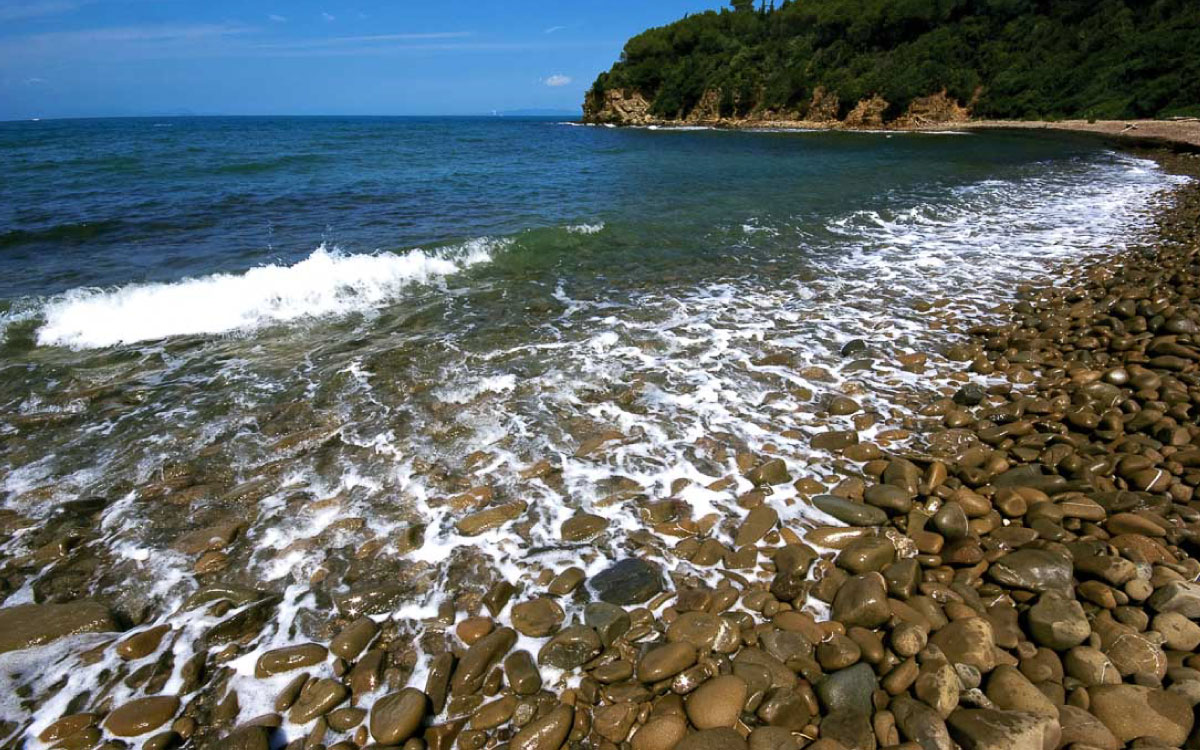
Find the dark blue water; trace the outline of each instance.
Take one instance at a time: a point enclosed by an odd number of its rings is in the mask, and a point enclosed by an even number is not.
[[[1028,133],[975,135],[614,130],[531,119],[213,119],[72,121],[0,125],[0,606],[95,598],[133,627],[170,623],[174,632],[150,657],[172,680],[144,685],[101,634],[0,656],[0,739],[37,732],[58,716],[181,686],[184,663],[206,645],[198,637],[224,614],[179,607],[198,586],[215,585],[270,591],[280,598],[232,661],[210,659],[209,679],[180,698],[214,703],[236,691],[243,721],[268,712],[279,685],[252,676],[258,653],[284,644],[327,639],[336,595],[369,583],[403,587],[391,616],[408,649],[396,680],[423,687],[429,622],[443,602],[470,602],[501,578],[520,585],[578,564],[590,575],[631,553],[714,587],[723,575],[676,555],[678,541],[644,520],[663,508],[728,545],[743,516],[744,460],[779,456],[793,477],[833,486],[854,468],[810,443],[818,431],[854,429],[863,442],[923,451],[920,409],[958,387],[965,363],[944,355],[967,327],[1003,311],[1021,284],[1137,243],[1155,204],[1175,182],[1155,165],[1081,138]],[[792,530],[827,522],[793,485],[778,485],[766,500]],[[200,567],[188,534],[232,524],[240,530],[214,567]],[[605,517],[607,531],[583,547],[562,544],[560,525],[578,510]],[[508,524],[473,536],[459,522],[491,504],[519,509]],[[862,407],[853,415],[829,413],[832,397],[851,397]],[[867,342],[866,355],[841,356],[851,338]],[[902,366],[900,356],[920,353],[926,364]],[[83,497],[99,515],[68,510]],[[563,598],[570,618],[582,605]],[[308,731],[285,723],[288,738]]]
[[[532,228],[598,221],[629,227],[649,240],[641,252],[709,253],[712,249],[692,242],[697,232],[763,217],[797,217],[814,221],[897,198],[909,200],[984,178],[1003,178],[1035,163],[1066,163],[1096,150],[1095,143],[1065,137],[920,135],[889,138],[859,134],[755,134],[712,132],[675,133],[566,127],[553,120],[478,118],[170,118],[0,123],[0,299],[58,293],[74,287],[171,280],[219,271],[238,271],[269,262],[295,263],[325,241],[353,253],[444,245],[486,235],[509,236]]]

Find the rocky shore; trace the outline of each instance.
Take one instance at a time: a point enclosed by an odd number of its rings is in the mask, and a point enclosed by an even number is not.
[[[182,667],[182,679],[152,660],[123,678],[146,695],[120,704],[103,695],[61,706],[61,717],[37,733],[42,746],[67,749],[102,747],[351,750],[356,748],[557,750],[564,746],[605,750],[876,750],[1010,750],[1200,748],[1195,712],[1200,692],[1200,422],[1200,190],[1193,182],[1171,196],[1145,249],[1065,271],[1056,284],[1024,287],[1003,323],[980,325],[946,349],[960,387],[919,406],[920,425],[905,449],[865,442],[854,429],[818,433],[812,445],[840,456],[845,477],[832,489],[790,470],[773,455],[739,455],[736,461],[754,488],[739,497],[739,518],[675,519],[670,501],[645,504],[646,529],[678,539],[672,555],[722,573],[714,587],[631,554],[590,578],[575,565],[523,580],[501,580],[483,594],[445,603],[421,640],[425,658],[414,657],[413,635],[386,614],[400,606],[398,586],[361,587],[337,599],[331,639],[270,649],[252,660],[264,711],[253,719],[228,687],[231,664],[255,638],[272,596],[227,585],[207,585],[183,606],[212,613],[202,652]],[[84,601],[0,608],[0,653],[117,627],[107,607]],[[92,658],[136,663],[179,634],[166,624],[98,640]],[[782,522],[771,491],[789,483],[837,523],[814,528]],[[188,541],[199,566],[225,566],[222,550],[239,531],[215,527]],[[465,515],[458,530],[468,535],[508,522],[523,511],[518,501]],[[604,530],[605,518],[578,513],[560,525],[563,543],[585,544]],[[1162,157],[1171,169],[1199,172],[1195,158]],[[856,340],[842,351],[851,360],[870,344]]]
[[[720,114],[716,92],[708,92],[693,110],[675,119],[658,117],[650,113],[652,103],[639,93],[617,90],[609,91],[599,106],[589,100],[584,103],[584,122],[597,125],[648,127],[707,127],[736,130],[785,130],[805,131],[822,130],[920,132],[991,130],[1048,130],[1086,133],[1103,137],[1133,148],[1164,148],[1189,152],[1200,152],[1200,118],[1182,118],[1171,120],[1066,120],[1057,121],[976,119],[972,116],[971,104],[964,105],[940,93],[917,99],[900,118],[887,120],[883,117],[888,103],[877,96],[859,101],[843,117],[839,116],[840,101],[836,95],[819,88],[803,111],[756,111],[744,116],[724,116]]]

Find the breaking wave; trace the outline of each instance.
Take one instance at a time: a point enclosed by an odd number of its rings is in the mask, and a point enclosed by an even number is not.
[[[483,238],[432,253],[417,248],[406,253],[344,254],[323,244],[303,260],[289,266],[275,264],[256,267],[242,274],[221,273],[170,283],[134,284],[111,290],[74,289],[48,301],[42,312],[45,322],[37,332],[38,344],[93,348],[186,335],[230,333],[307,318],[366,312],[395,297],[409,285],[435,282],[472,266],[492,261],[494,251],[506,241]]]

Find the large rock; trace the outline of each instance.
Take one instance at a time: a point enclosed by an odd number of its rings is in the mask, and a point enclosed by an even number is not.
[[[1119,750],[1121,744],[1104,724],[1089,712],[1072,705],[1057,706],[1062,734],[1059,745],[1066,746],[1074,744],[1093,747],[1099,750]]]
[[[904,737],[919,744],[923,750],[953,750],[953,745],[945,722],[931,707],[902,694],[893,699],[889,707],[895,717],[897,726]]]
[[[651,718],[634,733],[631,743],[633,750],[673,750],[687,732],[687,722],[681,717],[674,715],[664,715]]]
[[[540,597],[535,599],[514,605],[511,611],[511,619],[513,627],[521,634],[532,637],[543,637],[550,636],[558,630],[565,618],[565,614],[559,605],[553,599],[546,597]]]
[[[589,584],[599,598],[608,603],[624,606],[640,604],[647,601],[663,590],[662,576],[657,566],[640,558],[627,558],[616,563],[591,579]]]
[[[165,724],[172,719],[179,708],[180,702],[177,696],[152,696],[132,700],[113,710],[105,719],[104,726],[110,733],[119,737],[135,737],[149,732]]]
[[[1200,644],[1200,626],[1180,613],[1176,612],[1164,612],[1155,616],[1151,624],[1152,629],[1162,634],[1166,647],[1175,650],[1189,652],[1195,651]]]
[[[733,727],[737,721],[747,697],[748,689],[747,683],[740,677],[731,674],[717,677],[706,682],[686,697],[686,712],[693,725],[700,729],[712,729],[722,727]]]
[[[935,633],[930,639],[931,644],[938,646],[950,661],[957,664],[970,664],[986,674],[996,666],[996,660],[993,633],[990,623],[981,616],[952,621]]]
[[[423,721],[429,706],[429,699],[423,692],[414,688],[406,688],[398,692],[387,695],[377,701],[371,709],[370,722],[370,732],[375,741],[381,744],[399,745],[415,734]]]
[[[1100,685],[1088,688],[1091,701],[1089,710],[1110,730],[1119,742],[1126,743],[1139,737],[1149,737],[1157,739],[1172,747],[1181,747],[1191,732],[1194,720],[1192,704],[1183,696],[1145,686],[1128,684]]]
[[[574,709],[570,706],[560,704],[545,716],[526,725],[513,736],[509,746],[513,750],[558,750],[567,739],[574,721]]]
[[[1050,590],[1069,590],[1073,583],[1073,567],[1071,559],[1059,553],[1044,549],[1024,548],[1010,553],[998,559],[988,568],[988,574],[995,582],[1008,587],[1042,592]]]
[[[1057,717],[1057,710],[1053,702],[1043,693],[1020,671],[1012,666],[1000,665],[995,668],[988,678],[986,696],[999,710],[1020,712],[1043,716]]]
[[[515,643],[517,639],[517,633],[510,628],[499,628],[472,644],[460,661],[453,675],[451,683],[451,693],[456,696],[470,695],[480,689],[488,673],[504,656]]]
[[[1156,612],[1176,612],[1190,619],[1200,619],[1200,583],[1181,581],[1175,581],[1167,584],[1156,590],[1147,601]]]
[[[1050,591],[1041,595],[1036,604],[1029,609],[1028,618],[1030,630],[1034,640],[1041,645],[1056,650],[1066,650],[1081,644],[1090,636],[1091,628],[1081,604],[1058,591]]]
[[[884,525],[887,521],[887,514],[879,508],[873,506],[855,502],[832,495],[817,495],[812,500],[813,504],[822,511],[842,522],[852,526],[866,527]]]
[[[581,666],[600,653],[603,647],[600,637],[593,629],[584,625],[576,625],[561,630],[540,649],[537,662],[563,669],[574,669]]]
[[[756,543],[769,533],[778,521],[778,512],[768,505],[764,504],[751,509],[739,528],[735,538],[735,548]]]
[[[692,644],[681,641],[657,646],[646,653],[638,663],[636,671],[638,679],[643,682],[652,683],[672,677],[696,663],[698,655],[697,650]]]
[[[885,579],[877,571],[849,578],[838,590],[832,603],[831,617],[849,627],[856,626],[871,628],[881,625],[891,617],[891,610],[889,605]]]
[[[67,636],[85,633],[108,632],[119,630],[108,608],[97,602],[89,600],[78,600],[64,604],[28,604],[0,609],[0,653],[24,649],[48,643]]]
[[[955,741],[965,750],[1056,750],[1061,736],[1061,729],[1057,718],[1020,712],[988,709],[960,709],[952,714],[948,721],[950,732]]]
[[[874,671],[867,663],[859,663],[828,675],[816,684],[816,690],[823,706],[829,711],[847,710],[863,716],[870,715],[873,709],[872,700],[873,693],[879,685]]]

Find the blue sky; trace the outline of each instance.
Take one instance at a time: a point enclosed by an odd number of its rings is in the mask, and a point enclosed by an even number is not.
[[[479,0],[465,1],[371,0],[0,0],[0,119],[167,114],[473,114],[529,108],[576,110],[595,75],[612,64],[628,36],[693,12],[725,6],[726,0]]]

